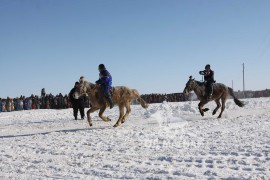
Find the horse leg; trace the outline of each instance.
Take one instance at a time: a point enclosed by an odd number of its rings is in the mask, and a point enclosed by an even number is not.
[[[96,111],[97,110],[99,109],[97,108],[92,107],[92,108],[87,111],[87,120],[90,126],[92,126],[92,122],[90,114]]]
[[[114,127],[118,127],[121,123],[124,116],[124,106],[123,105],[119,105],[119,109],[120,113],[119,118],[117,122],[114,126]]]
[[[102,106],[104,107],[101,107],[99,112],[99,116],[102,120],[106,122],[111,121],[111,119],[105,116],[103,116],[104,111],[105,113],[106,107],[107,106]]]
[[[219,118],[221,118],[223,112],[225,108],[226,98],[227,97],[222,97],[221,101],[222,101],[221,113],[220,114],[218,117]]]
[[[204,116],[204,112],[203,107],[206,103],[202,101],[198,104],[198,107],[201,115]]]
[[[128,104],[124,107],[126,107],[126,113],[123,118],[122,121],[122,123],[126,123],[125,122],[131,111],[131,109],[130,104]]]
[[[214,110],[212,114],[213,115],[215,115],[219,108],[221,107],[220,99],[221,98],[215,100],[215,101],[217,105],[217,106]]]

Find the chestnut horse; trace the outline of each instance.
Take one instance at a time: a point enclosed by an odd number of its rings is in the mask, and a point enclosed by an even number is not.
[[[102,86],[85,81],[80,81],[80,83],[78,87],[77,88],[80,95],[85,94],[87,94],[89,98],[91,103],[91,107],[87,112],[87,119],[90,126],[93,126],[90,114],[98,110],[100,110],[99,112],[99,116],[102,120],[106,122],[111,121],[111,119],[103,115],[103,114],[108,106],[109,108],[109,104],[104,95],[104,91]],[[128,87],[122,86],[112,87],[112,99],[113,103],[119,106],[120,114],[119,118],[114,127],[116,127],[125,122],[127,118],[131,111],[131,105],[132,101],[136,98],[143,108],[148,108],[148,104],[141,98],[139,92],[135,89],[129,89]],[[124,113],[125,109],[126,107],[126,113],[125,111]]]

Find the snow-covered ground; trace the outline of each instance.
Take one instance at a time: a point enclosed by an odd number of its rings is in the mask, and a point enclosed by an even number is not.
[[[242,108],[237,107],[232,100],[228,101],[223,118],[219,119],[207,112],[205,117],[201,117],[197,109],[198,102],[172,103],[152,104],[147,111],[136,105],[132,106],[132,112],[126,123],[117,128],[113,128],[115,121],[107,123],[100,120],[95,112],[92,116],[94,125],[91,129],[85,120],[74,121],[72,115],[72,109],[64,110],[37,110],[7,113],[0,113],[0,179],[107,179],[228,179],[270,179],[270,98],[261,98],[245,100],[246,106]],[[119,113],[117,108],[104,112],[116,121]],[[214,103],[210,103],[207,107],[214,110]]]

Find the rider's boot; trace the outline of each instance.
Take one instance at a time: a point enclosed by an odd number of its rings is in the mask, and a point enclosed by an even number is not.
[[[110,109],[111,109],[115,106],[114,105],[112,101],[111,97],[106,97],[106,98],[110,105]]]

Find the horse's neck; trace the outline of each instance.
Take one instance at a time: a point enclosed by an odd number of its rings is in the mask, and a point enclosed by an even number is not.
[[[87,90],[90,91],[95,88],[96,85],[92,83],[88,82],[85,81]]]
[[[89,90],[94,89],[96,85],[92,83],[90,83],[88,84]]]
[[[194,91],[197,96],[198,97],[204,96],[203,95],[205,90],[204,86],[202,86],[199,84],[201,83],[196,81],[196,88],[195,86]]]
[[[97,92],[99,91],[100,85],[94,84],[89,82],[85,82],[87,83],[86,87],[87,91],[87,94],[91,96],[92,94],[94,96],[96,93]]]

